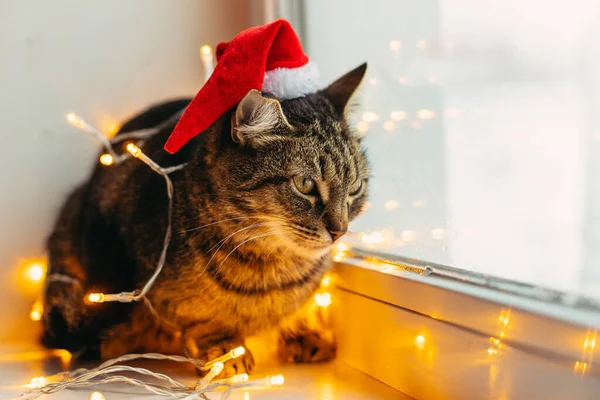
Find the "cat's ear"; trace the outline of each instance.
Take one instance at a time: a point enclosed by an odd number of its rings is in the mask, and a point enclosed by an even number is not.
[[[231,132],[232,141],[245,145],[250,145],[259,146],[282,138],[278,133],[283,129],[288,129],[292,128],[283,113],[281,105],[277,99],[263,97],[260,91],[252,89],[241,101],[232,117]]]
[[[362,81],[367,68],[367,63],[363,63],[363,64],[354,69],[335,81],[324,90],[324,94],[333,105],[335,109],[339,114],[343,115],[346,107],[350,99],[355,92]]]

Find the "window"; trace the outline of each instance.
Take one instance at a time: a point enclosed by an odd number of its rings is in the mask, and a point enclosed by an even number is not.
[[[303,32],[309,54],[320,67],[326,82],[366,60],[370,64],[353,124],[356,130],[363,135],[373,164],[369,211],[352,225],[355,244],[368,250],[416,259],[554,289],[600,298],[600,89],[600,30],[596,21],[600,15],[600,4],[592,0],[548,2],[443,0],[405,1],[305,1]]]

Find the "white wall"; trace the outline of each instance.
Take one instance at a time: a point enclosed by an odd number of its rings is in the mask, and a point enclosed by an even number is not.
[[[126,0],[81,1],[75,0],[1,0],[0,5],[0,279],[0,338],[31,336],[35,327],[27,318],[34,292],[27,289],[18,278],[19,264],[23,259],[42,255],[44,241],[54,221],[57,211],[68,192],[88,175],[98,150],[98,142],[65,124],[65,113],[74,111],[98,127],[107,130],[111,124],[129,116],[150,103],[175,96],[195,94],[202,82],[203,73],[198,54],[200,45],[230,39],[247,25],[248,6],[244,0]]]

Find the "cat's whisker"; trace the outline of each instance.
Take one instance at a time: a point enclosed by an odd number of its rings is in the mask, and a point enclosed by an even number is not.
[[[236,234],[249,229],[256,227],[268,226],[268,223],[257,223],[240,229],[231,234],[224,239],[223,239],[208,250],[207,254],[211,252],[215,247],[219,246],[213,253],[200,274],[198,280],[204,273],[208,268],[215,256],[224,245],[227,240],[231,238]]]
[[[269,217],[255,216],[248,216],[246,217],[238,217],[225,219],[211,223],[196,227],[180,231],[179,233],[184,233],[201,229],[210,226],[216,225],[225,222],[237,220],[254,219],[270,219]]]
[[[220,268],[230,255],[241,246],[246,243],[252,240],[258,239],[259,238],[276,234],[281,233],[285,233],[281,231],[272,231],[264,234],[258,235],[248,239],[244,241],[239,244],[231,251],[228,254],[221,262],[219,265],[219,269]]]

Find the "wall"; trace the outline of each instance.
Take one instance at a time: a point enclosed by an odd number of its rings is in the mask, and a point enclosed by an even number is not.
[[[84,2],[76,0],[1,0],[0,6],[0,205],[0,339],[30,337],[37,326],[26,319],[36,292],[20,278],[20,266],[27,258],[43,256],[43,244],[60,206],[68,192],[89,174],[99,148],[96,140],[65,124],[65,113],[73,111],[105,131],[150,103],[171,97],[195,94],[201,85],[203,74],[198,54],[200,45],[229,39],[247,26],[247,2],[240,0],[181,0],[175,1],[143,0]]]

